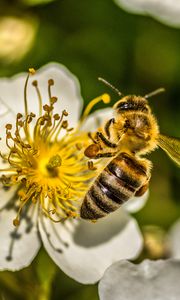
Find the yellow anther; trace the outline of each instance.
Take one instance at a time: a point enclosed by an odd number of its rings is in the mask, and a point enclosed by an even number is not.
[[[109,95],[109,94],[106,93],[101,96],[104,103],[106,104],[110,103],[111,99]]]
[[[49,169],[53,169],[61,166],[62,162],[62,160],[60,156],[61,155],[56,154],[58,155],[53,155],[55,156],[51,157],[47,165],[48,170]]]
[[[34,68],[29,68],[28,72],[29,70],[29,74],[34,75],[36,71],[35,70]]]

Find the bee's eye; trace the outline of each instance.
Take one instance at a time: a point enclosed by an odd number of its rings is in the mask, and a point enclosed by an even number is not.
[[[120,112],[127,111],[139,111],[148,112],[148,109],[144,103],[140,102],[125,101],[123,102],[118,103],[117,107],[116,105],[116,110]]]
[[[129,102],[122,102],[118,104],[116,108],[116,109],[124,111],[122,110],[129,110],[134,109],[134,107],[133,103]]]

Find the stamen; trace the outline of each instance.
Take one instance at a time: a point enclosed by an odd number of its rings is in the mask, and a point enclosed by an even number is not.
[[[55,83],[51,78],[48,83],[48,90],[50,103],[42,106],[42,99],[40,91],[38,87],[38,83],[35,79],[32,84],[35,88],[38,96],[40,116],[37,118],[33,112],[28,112],[27,86],[30,74],[34,74],[34,69],[30,69],[24,87],[24,95],[25,117],[20,113],[17,114],[16,119],[15,126],[9,123],[5,125],[6,137],[7,153],[3,154],[0,151],[0,156],[5,162],[9,164],[9,168],[0,169],[1,178],[0,179],[1,184],[6,188],[13,186],[17,186],[18,191],[16,195],[19,199],[17,205],[17,214],[13,222],[14,226],[19,226],[22,216],[29,205],[38,205],[40,211],[48,217],[53,223],[62,222],[70,218],[78,218],[78,211],[79,201],[84,195],[92,179],[96,176],[95,172],[96,168],[92,162],[88,162],[90,170],[88,172],[87,161],[84,156],[84,151],[89,141],[87,134],[73,130],[73,128],[69,128],[69,124],[67,119],[68,113],[65,109],[61,114],[54,112],[54,106],[58,99],[51,96],[51,86]],[[85,111],[81,120],[85,118],[95,104],[102,100],[106,103],[110,100],[109,95],[105,94],[93,100]],[[64,136],[60,141],[59,136],[62,130],[66,131]]]
[[[90,102],[87,106],[81,118],[81,123],[83,122],[86,117],[87,117],[92,109],[98,102],[102,101],[106,104],[110,102],[110,100],[111,100],[109,95],[105,93],[105,94],[102,95],[96,98],[91,101]]]
[[[27,87],[30,75],[34,75],[35,73],[35,72],[34,68],[29,68],[29,72],[25,82],[24,91],[24,100],[25,114],[27,117],[28,113],[28,108],[27,93]]]
[[[35,88],[37,93],[39,105],[39,116],[43,115],[42,114],[42,99],[40,91],[38,85],[38,81],[36,80],[35,79],[32,83],[32,84]]]
[[[54,80],[53,79],[49,79],[48,82],[48,92],[50,104],[51,104],[52,95],[51,92],[51,86],[55,85],[54,84]]]

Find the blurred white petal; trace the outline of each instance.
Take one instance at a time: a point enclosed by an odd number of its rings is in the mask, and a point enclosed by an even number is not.
[[[88,117],[85,121],[81,128],[82,131],[88,131],[92,132],[96,130],[97,130],[98,127],[103,126],[104,123],[108,120],[113,117],[113,110],[109,107],[107,108],[103,108],[105,109],[98,110],[88,116]]]
[[[28,213],[28,215],[24,215],[24,217],[21,221],[19,226],[15,227],[13,224],[13,220],[17,213],[10,204],[6,209],[3,209],[0,214],[0,233],[1,231],[0,238],[1,239],[0,246],[0,270],[9,270],[14,271],[19,270],[29,265],[32,261],[36,255],[40,247],[40,242],[37,230],[36,222],[37,218],[37,212],[32,216],[32,208]]]
[[[165,24],[170,26],[179,27],[180,25],[180,1],[176,0],[124,0],[114,0],[116,3],[118,5],[129,12],[141,14],[150,15],[155,18],[161,22],[165,23]]]
[[[152,261],[146,260],[141,263],[142,264],[136,265],[126,261],[116,263],[109,268],[105,273],[99,285],[99,290],[100,300],[179,300],[180,290],[179,280],[180,276],[180,261],[170,260],[166,260]]]
[[[171,254],[171,257],[178,259],[180,259],[180,219],[174,223],[169,232],[168,237],[169,246]]]
[[[146,191],[143,196],[138,197],[134,197],[130,199],[123,205],[123,209],[124,209],[129,212],[132,213],[134,213],[138,211],[144,207],[148,199],[149,195],[149,191]]]
[[[37,31],[37,21],[36,19],[29,16],[26,17],[18,16],[7,15],[8,12],[6,12],[5,16],[1,16],[0,21],[0,60],[10,62],[20,60],[31,48],[34,42]]]
[[[66,222],[65,225],[61,224],[53,224],[48,219],[44,219],[43,223],[45,224],[46,232],[43,227],[42,220],[39,224],[39,228],[44,246],[51,257],[58,266],[69,276],[82,283],[93,283],[98,281],[102,276],[107,267],[108,267],[114,262],[123,259],[135,258],[140,252],[142,248],[142,237],[136,221],[132,218],[128,216],[122,211],[118,211],[95,223],[85,221],[73,222]],[[56,249],[61,249],[63,253],[61,253]],[[67,243],[67,247],[64,243]]]
[[[80,92],[80,88],[79,83],[76,77],[64,66],[60,64],[56,63],[49,63],[38,70],[36,74],[30,77],[29,83],[27,91],[28,99],[28,105],[29,111],[38,114],[38,110],[39,108],[37,95],[35,89],[31,84],[33,80],[38,80],[38,85],[42,96],[43,104],[49,103],[48,96],[48,80],[52,78],[54,81],[54,86],[52,86],[52,96],[58,97],[59,101],[56,103],[55,108],[60,114],[65,108],[68,112],[69,116],[68,120],[71,127],[76,125],[80,115],[82,106],[82,98]],[[0,87],[1,93],[0,102],[3,101],[1,105],[7,103],[7,107],[11,109],[15,114],[19,112],[24,113],[24,84],[27,76],[27,72],[22,74],[19,74],[11,78],[0,78]],[[12,118],[8,121],[11,122]]]

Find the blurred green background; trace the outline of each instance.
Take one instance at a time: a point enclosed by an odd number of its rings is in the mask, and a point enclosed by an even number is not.
[[[50,61],[60,62],[68,67],[80,80],[85,105],[94,97],[105,92],[111,93],[114,102],[119,99],[109,89],[96,79],[100,76],[105,78],[117,87],[125,94],[133,93],[143,95],[157,88],[162,87],[166,88],[166,93],[153,97],[150,101],[151,106],[159,121],[161,132],[173,136],[180,136],[180,125],[179,121],[180,111],[180,29],[171,28],[156,21],[150,17],[128,14],[115,5],[112,0],[58,0],[54,1],[48,0],[0,0],[0,76],[10,76],[19,72],[25,71],[32,66],[36,69]],[[4,300],[19,299],[36,299],[40,300],[51,299],[81,300],[98,299],[96,286],[87,286],[79,284],[65,276],[54,264],[42,249],[31,266],[19,272],[0,272],[0,299]],[[178,217],[180,212],[180,171],[161,150],[157,150],[150,157],[154,165],[150,189],[150,198],[145,208],[135,215],[142,229],[149,225],[156,225],[160,231],[164,233]],[[98,107],[104,107],[101,103]]]

